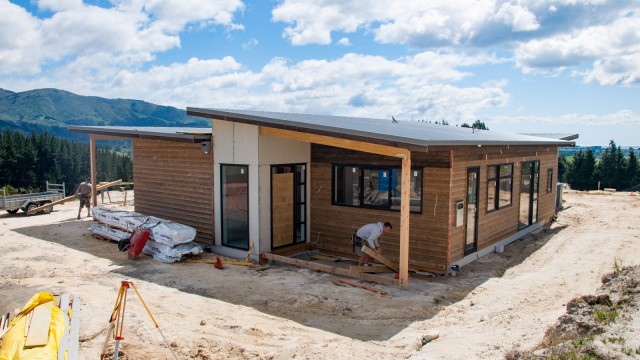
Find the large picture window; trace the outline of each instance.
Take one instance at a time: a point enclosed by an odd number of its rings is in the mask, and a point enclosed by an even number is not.
[[[333,192],[332,203],[336,205],[375,208],[390,210],[400,210],[401,196],[402,173],[401,168],[334,165],[332,180]],[[411,169],[410,188],[410,212],[421,212],[422,188],[422,169]]]
[[[497,210],[511,205],[512,201],[513,168],[513,164],[503,164],[499,165],[491,165],[488,167],[487,184],[487,211]]]

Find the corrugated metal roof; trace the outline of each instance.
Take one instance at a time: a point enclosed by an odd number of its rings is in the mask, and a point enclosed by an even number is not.
[[[70,131],[77,132],[101,135],[131,137],[131,138],[146,137],[162,138],[192,141],[208,140],[211,138],[212,128],[173,127],[156,127],[134,126],[69,126]]]
[[[191,115],[252,124],[301,131],[306,131],[345,138],[351,136],[379,140],[396,144],[401,143],[420,146],[439,145],[549,145],[572,146],[572,142],[555,139],[499,132],[420,122],[399,120],[395,122],[390,119],[381,119],[287,113],[241,110],[229,110],[187,107],[187,113]]]

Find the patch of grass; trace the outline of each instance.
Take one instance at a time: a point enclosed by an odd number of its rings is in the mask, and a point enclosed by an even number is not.
[[[618,311],[615,309],[613,309],[608,311],[602,310],[594,310],[593,314],[595,319],[600,322],[607,325],[614,321],[618,315]]]
[[[588,336],[582,337],[572,341],[572,344],[575,349],[579,349],[592,343],[594,339],[594,336],[590,335]]]
[[[609,337],[601,339],[603,340],[601,341],[606,344],[607,342],[614,343],[618,343],[622,344],[625,343],[625,339],[622,337]]]
[[[614,269],[614,274],[617,275],[619,274],[622,268],[622,264],[620,259],[617,257],[615,257],[614,260],[614,265],[613,263]]]

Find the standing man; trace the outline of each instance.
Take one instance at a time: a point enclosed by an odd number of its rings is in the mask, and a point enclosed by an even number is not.
[[[79,196],[80,204],[77,218],[80,219],[81,213],[82,208],[86,206],[87,210],[87,217],[91,216],[90,208],[91,204],[92,189],[91,178],[87,178],[85,181],[80,184],[76,192]]]
[[[392,230],[392,225],[388,222],[383,223],[379,222],[365,225],[359,228],[354,236],[355,253],[360,257],[358,261],[358,266],[367,266],[370,258],[369,256],[361,250],[361,245],[367,246],[375,251],[379,256],[382,251],[377,240],[385,233],[387,233]],[[359,241],[362,244],[358,244]]]

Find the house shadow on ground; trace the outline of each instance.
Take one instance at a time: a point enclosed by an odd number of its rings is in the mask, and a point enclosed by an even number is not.
[[[272,316],[289,319],[304,325],[363,341],[376,340],[388,340],[412,323],[432,318],[446,306],[458,302],[480,285],[493,278],[500,277],[507,270],[517,265],[543,246],[564,227],[542,230],[524,237],[505,247],[504,253],[494,253],[462,268],[459,275],[434,277],[410,273],[409,288],[366,283],[386,291],[388,295],[380,295],[363,289],[340,285],[337,281],[340,277],[334,275],[277,263],[270,267],[258,266],[251,267],[227,265],[224,270],[215,269],[212,264],[183,262],[167,264],[158,262],[145,254],[136,260],[128,260],[127,253],[118,251],[116,243],[95,238],[88,232],[91,222],[73,218],[56,223],[20,228],[12,231],[31,237],[51,242],[112,262],[112,273],[120,275],[125,279],[146,281],[188,293],[252,308]],[[203,258],[214,259],[215,254],[202,254]],[[60,261],[52,258],[43,261]],[[64,232],[59,231],[61,226],[65,228]]]

